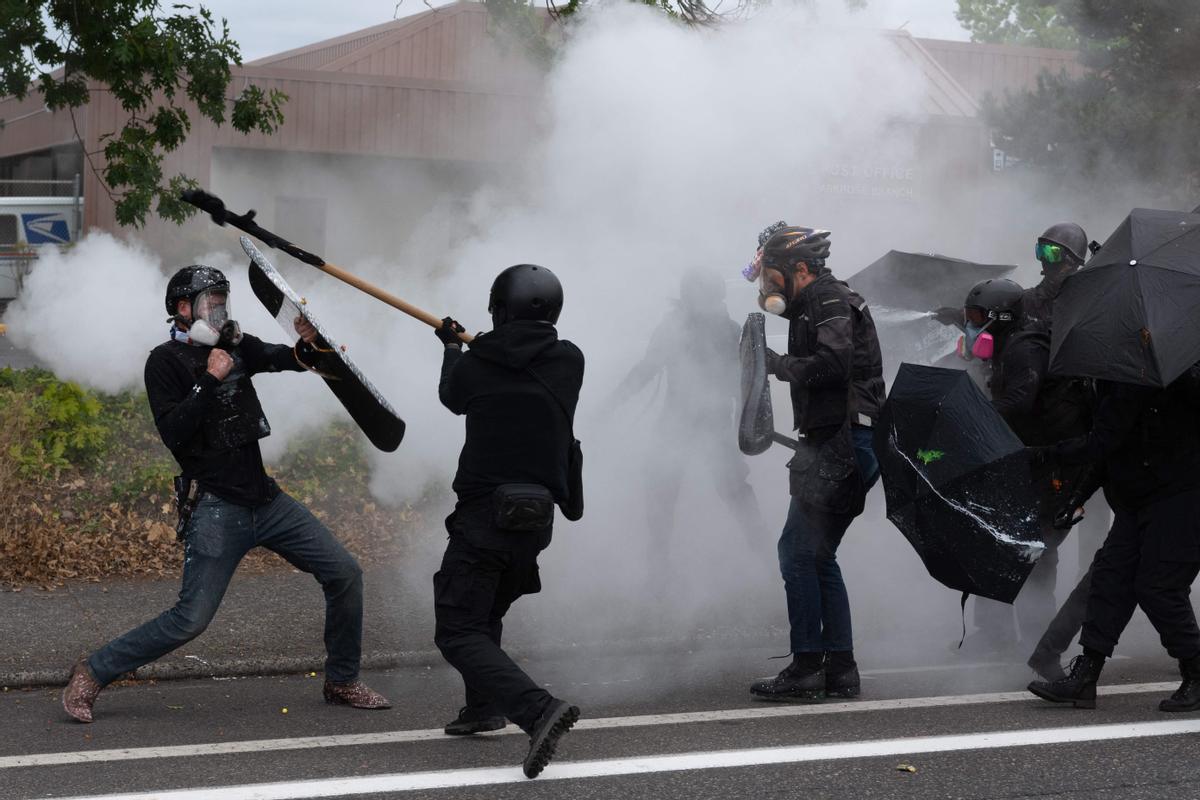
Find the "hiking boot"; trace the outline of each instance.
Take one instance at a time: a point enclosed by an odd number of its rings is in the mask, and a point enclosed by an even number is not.
[[[750,691],[752,696],[762,700],[780,701],[819,702],[824,698],[826,682],[823,653],[796,653],[793,658],[793,662],[775,677],[761,679],[752,684]]]
[[[1045,654],[1036,651],[1028,660],[1027,664],[1044,682],[1053,684],[1066,678],[1066,674],[1057,655]]]
[[[366,686],[361,680],[344,683],[337,683],[326,679],[323,691],[325,702],[332,705],[346,705],[356,709],[379,710],[391,708],[390,700]]]
[[[1069,665],[1069,673],[1062,679],[1055,681],[1033,681],[1028,686],[1028,690],[1037,696],[1050,702],[1070,703],[1077,708],[1095,709],[1096,705],[1096,684],[1104,665],[1105,657],[1096,653],[1085,650],[1083,654],[1075,657]]]
[[[446,724],[444,728],[444,734],[453,736],[468,735],[491,731],[499,730],[506,727],[507,722],[504,716],[490,714],[490,706],[479,709],[466,706],[459,711],[456,719]]]
[[[1190,659],[1180,660],[1180,672],[1183,680],[1179,688],[1170,697],[1160,702],[1159,707],[1160,711],[1169,712],[1188,712],[1200,710],[1200,655]]]
[[[537,777],[553,758],[559,739],[568,732],[580,716],[579,708],[561,700],[552,700],[550,704],[538,719],[530,732],[530,744],[528,753],[523,762],[523,771],[526,777],[531,779]]]
[[[98,695],[103,688],[93,676],[85,660],[81,660],[74,666],[69,681],[62,694],[62,702],[64,710],[73,718],[82,723],[93,723],[93,707]]]
[[[859,696],[861,688],[860,676],[852,651],[829,651],[827,655],[825,666],[825,696],[832,698],[853,698]]]

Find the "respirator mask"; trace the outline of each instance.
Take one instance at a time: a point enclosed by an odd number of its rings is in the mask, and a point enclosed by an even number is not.
[[[790,277],[786,272],[772,268],[763,266],[763,254],[760,247],[753,261],[742,270],[742,275],[748,282],[759,282],[758,304],[763,311],[780,316],[784,315],[788,306],[787,298],[790,294]]]
[[[227,349],[237,346],[241,342],[242,335],[238,323],[230,318],[228,290],[221,288],[202,291],[192,300],[192,318],[188,332],[190,340],[199,344]]]
[[[965,360],[970,360],[974,359],[985,360],[991,359],[994,355],[995,343],[993,335],[987,331],[995,320],[988,318],[987,314],[982,309],[974,308],[965,308],[964,313],[964,334],[959,337],[956,350],[957,355]]]

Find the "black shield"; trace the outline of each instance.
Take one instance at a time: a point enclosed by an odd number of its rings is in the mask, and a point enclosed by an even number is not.
[[[741,407],[738,432],[739,449],[746,455],[756,455],[765,452],[772,444],[774,433],[773,413],[766,364],[765,315],[759,311],[748,315],[742,331],[740,346],[741,374]]]

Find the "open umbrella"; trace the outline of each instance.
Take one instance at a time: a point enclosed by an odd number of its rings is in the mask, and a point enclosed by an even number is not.
[[[1196,311],[1200,306],[1200,215],[1174,211],[1134,209],[1083,268],[1068,278],[1054,305],[1050,372],[1162,387],[1170,383],[1200,359],[1200,326]]]
[[[875,431],[874,448],[880,463],[888,516],[912,545],[933,577],[950,588],[1011,604],[1045,547],[1039,536],[1037,505],[1023,446],[965,371],[902,363]]]
[[[985,279],[1003,277],[1017,268],[1012,265],[982,264],[937,254],[911,253],[891,250],[846,281],[874,306],[915,311],[933,311],[942,307],[960,307],[970,288]]]

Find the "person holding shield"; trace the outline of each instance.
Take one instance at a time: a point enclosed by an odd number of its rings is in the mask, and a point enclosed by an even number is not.
[[[326,600],[325,643],[327,653],[324,695],[327,702],[362,709],[387,709],[390,702],[359,680],[363,600],[362,570],[354,558],[309,510],[281,490],[264,469],[259,441],[271,432],[250,377],[260,373],[313,369],[321,360],[317,330],[300,317],[294,323],[300,339],[294,347],[266,343],[242,331],[229,312],[230,285],[224,274],[211,266],[195,265],[182,268],[168,282],[164,303],[172,324],[169,339],[152,350],[145,365],[146,394],[161,438],[182,469],[176,482],[179,516],[177,532],[185,547],[182,586],[177,604],[159,616],[112,641],[75,666],[62,697],[63,709],[78,722],[92,723],[94,705],[101,690],[117,678],[159,658],[199,636],[213,618],[240,560],[255,546],[271,550],[320,581]]]
[[[885,399],[881,352],[873,320],[865,301],[825,267],[830,250],[829,231],[789,225],[780,222],[761,233],[756,258],[742,275],[759,283],[759,306],[789,321],[788,353],[766,352],[766,371],[790,385],[795,429],[801,434],[796,454],[789,463],[791,504],[777,548],[787,601],[792,662],[776,676],[754,682],[749,691],[761,700],[815,702],[827,697],[856,697],[861,689],[854,653],[849,599],[835,553],[847,529],[864,508],[866,493],[880,473],[871,442],[872,429]]]

